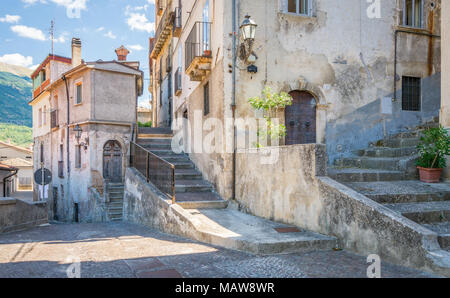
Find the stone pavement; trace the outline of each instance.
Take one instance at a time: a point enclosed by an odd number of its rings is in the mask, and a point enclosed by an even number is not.
[[[278,255],[257,256],[247,253],[220,248],[175,236],[169,235],[138,225],[126,223],[111,223],[109,224],[55,224],[26,231],[0,235],[0,278],[15,277],[67,277],[66,271],[73,262],[80,261],[81,277],[87,278],[124,277],[152,278],[157,277],[215,278],[275,277],[322,278],[366,277],[367,266],[365,257],[344,251],[316,251]],[[381,271],[382,277],[437,277],[431,274],[382,262]]]

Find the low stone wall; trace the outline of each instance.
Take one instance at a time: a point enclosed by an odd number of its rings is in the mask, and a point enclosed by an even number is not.
[[[22,230],[43,224],[48,223],[47,204],[46,202],[28,202],[28,201],[11,198],[0,198],[0,234],[5,233]]]
[[[327,155],[325,146],[313,144],[243,150],[237,152],[237,178],[236,205],[240,210],[275,221],[293,225],[316,232],[337,237],[342,247],[366,255],[377,254],[384,260],[399,264],[450,275],[449,264],[445,264],[445,257],[431,254],[428,252],[441,251],[437,241],[437,234],[426,229],[326,176]],[[262,158],[268,153],[279,158],[273,164],[261,164]]]

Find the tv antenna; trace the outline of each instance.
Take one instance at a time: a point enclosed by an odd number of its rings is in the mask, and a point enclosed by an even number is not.
[[[50,33],[51,39],[51,53],[53,57],[54,55],[54,32],[55,22],[53,18],[51,21]]]

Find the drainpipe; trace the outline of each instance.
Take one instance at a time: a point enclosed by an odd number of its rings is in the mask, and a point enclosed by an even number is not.
[[[232,199],[236,200],[236,140],[236,129],[235,122],[236,100],[236,42],[236,20],[237,16],[236,5],[236,0],[232,0],[232,30],[233,38],[232,43],[233,41],[232,64],[233,69],[232,72],[232,101],[231,105],[233,122],[233,157],[232,172],[233,170],[232,177]]]
[[[15,168],[14,168],[10,170],[6,170],[4,171],[9,171],[9,172],[13,171],[14,173],[7,176],[3,179],[3,197],[6,197],[6,183],[8,179],[14,176],[18,173],[19,169]]]
[[[401,33],[412,34],[424,36],[427,36],[431,38],[441,38],[441,36],[439,35],[435,35],[431,33],[416,31],[411,31],[399,29],[395,31],[395,38],[394,59],[394,71],[393,86],[393,90],[394,102],[397,101],[397,93],[396,95],[397,89],[397,62],[398,42],[398,34]]]
[[[70,163],[70,126],[69,128],[70,120],[70,101],[68,85],[67,79],[65,75],[62,78],[65,83],[66,90],[67,104],[67,126],[66,141],[67,161],[67,172],[68,170],[67,177],[67,198],[71,199],[70,198],[70,170],[71,172]]]

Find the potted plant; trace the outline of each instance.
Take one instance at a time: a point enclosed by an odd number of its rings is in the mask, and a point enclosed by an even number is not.
[[[442,126],[438,128],[431,128],[425,131],[423,136],[421,138],[418,146],[419,156],[417,163],[420,175],[420,181],[428,183],[439,183],[442,172],[446,165],[446,156],[450,155],[450,138],[446,129],[445,130]]]

